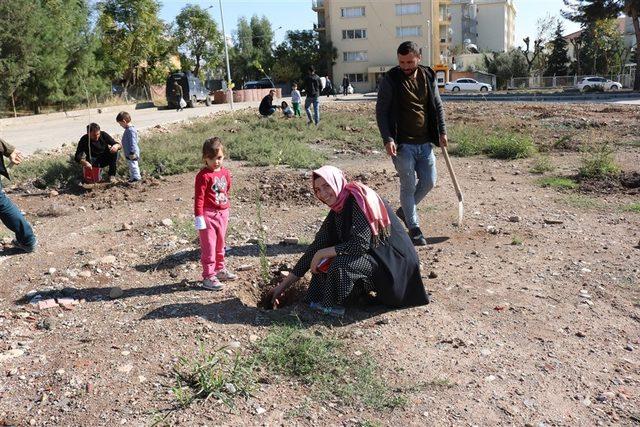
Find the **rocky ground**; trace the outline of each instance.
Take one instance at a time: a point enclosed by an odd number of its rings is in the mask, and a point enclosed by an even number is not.
[[[382,411],[315,398],[305,385],[286,378],[259,384],[253,395],[230,408],[213,400],[170,412],[167,425],[582,425],[639,425],[640,415],[640,214],[622,208],[639,201],[637,189],[616,184],[605,191],[564,192],[539,186],[529,170],[533,160],[504,161],[477,157],[452,159],[464,193],[466,217],[462,227],[456,227],[457,201],[442,159],[438,157],[439,183],[419,211],[430,245],[419,250],[425,283],[434,298],[429,306],[393,311],[363,307],[350,309],[343,320],[322,319],[298,303],[275,312],[258,308],[260,273],[258,238],[264,233],[270,265],[294,264],[327,212],[309,193],[308,172],[283,168],[256,168],[229,161],[236,182],[228,239],[230,265],[240,277],[219,293],[199,289],[199,250],[192,228],[192,174],[149,180],[137,187],[119,183],[72,191],[38,190],[27,185],[8,190],[33,223],[41,245],[35,254],[17,255],[6,249],[0,259],[0,425],[150,425],[175,406],[172,369],[180,356],[193,355],[201,341],[211,348],[227,345],[235,351],[249,352],[281,315],[294,311],[306,326],[344,340],[355,359],[364,353],[373,355],[389,388],[401,390],[408,400],[404,408]],[[639,171],[640,151],[632,142],[638,131],[639,108],[599,105],[455,104],[447,105],[449,122],[528,129],[540,145],[550,147],[556,174],[575,174],[581,157],[571,146],[586,135],[630,144],[617,146],[616,159],[629,174]],[[398,181],[390,160],[380,153],[361,154],[351,149],[333,151],[331,163],[358,177],[397,205]],[[356,106],[364,114],[372,114],[371,106]]]

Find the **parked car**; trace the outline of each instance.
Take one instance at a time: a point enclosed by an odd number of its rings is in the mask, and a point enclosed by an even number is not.
[[[482,83],[470,78],[460,78],[453,82],[449,82],[445,84],[445,91],[455,92],[464,91],[479,91],[484,92],[491,91],[492,87],[490,84]]]
[[[212,102],[209,92],[198,78],[190,72],[180,72],[171,74],[167,79],[166,88],[166,96],[169,108],[177,108],[176,101],[176,96],[174,86],[174,82],[177,82],[182,87],[184,100],[187,102],[187,107],[194,108],[197,102],[204,102],[206,106],[210,106]]]
[[[264,78],[257,81],[250,81],[246,82],[243,86],[243,89],[256,89],[275,88],[275,86],[271,79],[267,78]]]
[[[616,91],[622,89],[622,84],[602,77],[593,76],[595,77],[586,77],[581,80],[576,86],[577,89],[584,92],[592,89],[596,87],[600,87],[607,91]]]

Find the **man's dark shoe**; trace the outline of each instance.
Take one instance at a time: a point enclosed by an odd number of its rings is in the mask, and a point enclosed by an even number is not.
[[[404,213],[402,207],[399,207],[395,212],[398,217],[403,223],[406,227],[406,222]]]
[[[14,239],[12,242],[13,246],[17,249],[26,253],[31,253],[35,251],[37,246],[37,240],[33,240],[35,241],[33,243],[29,245],[23,244]]]
[[[422,232],[419,227],[415,227],[409,231],[409,235],[411,239],[414,246],[423,246],[427,245],[427,242]]]

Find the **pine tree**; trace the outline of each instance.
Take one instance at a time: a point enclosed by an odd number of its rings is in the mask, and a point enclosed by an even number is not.
[[[567,74],[568,70],[567,64],[571,61],[568,56],[568,42],[563,36],[563,28],[561,23],[558,22],[553,41],[551,42],[553,47],[547,62],[547,67],[544,73],[545,76],[563,76]]]

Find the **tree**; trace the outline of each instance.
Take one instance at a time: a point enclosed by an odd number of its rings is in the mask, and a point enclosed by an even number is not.
[[[230,52],[230,61],[232,64],[233,80],[245,81],[263,77],[269,73],[274,63],[273,48],[272,46],[274,33],[272,29],[269,20],[265,17],[259,18],[256,14],[248,21],[243,17],[239,18],[235,35],[234,46]]]
[[[103,60],[108,76],[112,79],[121,79],[126,87],[137,84],[147,84],[160,77],[153,72],[158,68],[165,68],[171,48],[170,40],[167,34],[167,28],[158,16],[160,5],[157,0],[103,0],[98,3],[100,15],[98,19],[98,27],[101,41],[100,56]]]
[[[193,64],[193,74],[199,75],[201,67],[201,62],[204,61],[206,68],[212,70],[218,67],[221,63],[223,44],[223,39],[221,35],[218,31],[216,22],[212,19],[206,11],[199,6],[186,5],[176,17],[175,24],[176,28],[173,34],[177,44],[184,58],[188,60],[189,64]]]
[[[529,36],[525,37],[523,41],[525,44],[525,50],[523,51],[527,64],[527,76],[531,75],[532,70],[544,71],[546,69],[547,55],[545,52],[545,46],[547,41],[551,39],[552,31],[556,24],[557,20],[554,16],[547,14],[544,18],[539,18],[536,22],[536,37],[533,43],[533,50],[531,50],[531,40]]]
[[[274,52],[275,63],[273,69],[274,78],[283,82],[291,82],[300,80],[306,75],[308,66],[313,65],[315,66],[319,75],[330,75],[332,66],[337,56],[337,51],[330,42],[327,42],[314,31],[306,30],[304,31],[291,31],[287,32],[286,38],[281,44],[277,46]]]
[[[566,75],[568,71],[567,65],[570,61],[568,54],[568,44],[563,35],[563,29],[562,25],[559,21],[556,28],[555,36],[552,42],[552,51],[548,58],[547,67],[544,74],[545,76]]]
[[[618,25],[616,19],[601,19],[587,25],[582,31],[580,37],[580,45],[579,60],[581,65],[582,71],[588,74],[608,74],[621,72],[628,52],[624,45],[624,40],[618,29]]]
[[[57,103],[74,102],[86,98],[86,89],[99,90],[101,79],[100,74],[102,70],[100,64],[92,63],[93,55],[93,39],[89,26],[89,4],[84,0],[36,1],[37,7],[33,12],[36,23],[35,33],[37,41],[35,48],[35,58],[32,62],[29,75],[18,91],[21,100],[29,104],[35,113],[39,113],[41,106]]]
[[[37,42],[35,31],[37,27],[35,18],[37,7],[31,0],[3,0],[0,4],[0,72],[1,77],[0,82],[0,101],[11,99],[15,113],[15,91],[28,77],[35,59]]]
[[[601,19],[608,19],[617,18],[623,12],[632,19],[636,41],[635,46],[640,45],[640,0],[564,0],[565,5],[569,7],[569,11],[562,13],[566,18],[579,23],[584,27],[591,23]],[[634,91],[640,91],[640,56],[636,52],[635,56],[636,70],[634,84]]]
[[[487,72],[496,75],[497,85],[500,88],[506,88],[510,79],[514,77],[526,76],[528,64],[524,52],[520,49],[513,49],[507,52],[504,52],[488,54],[484,54],[483,59],[483,65]]]

